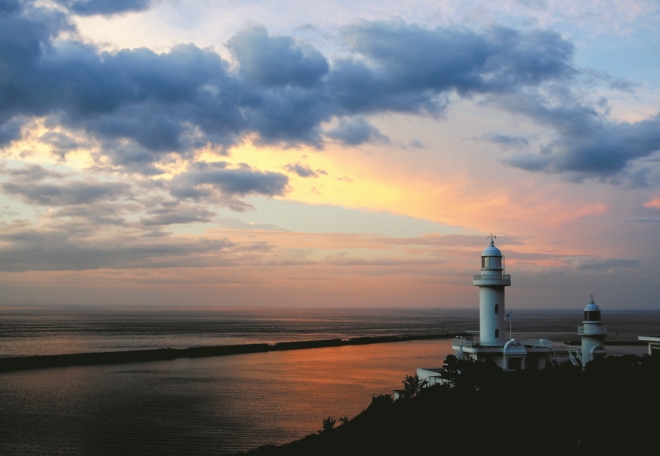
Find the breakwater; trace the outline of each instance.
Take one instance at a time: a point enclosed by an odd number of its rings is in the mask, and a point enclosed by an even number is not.
[[[266,343],[194,347],[179,349],[174,348],[121,351],[68,354],[36,356],[5,357],[0,359],[0,372],[7,372],[34,369],[115,364],[171,360],[182,358],[196,358],[270,352],[275,351],[292,350],[359,345],[400,342],[418,340],[441,339],[451,338],[464,335],[463,332],[453,334],[433,334],[410,336],[386,336],[364,337],[345,339],[329,339],[305,341],[282,342],[271,344]]]

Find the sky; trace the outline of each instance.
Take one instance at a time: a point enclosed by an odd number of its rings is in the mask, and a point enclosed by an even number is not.
[[[660,33],[660,5],[657,1],[543,0],[456,1],[90,0],[0,0],[0,305],[43,305],[58,304],[250,307],[477,307],[479,294],[471,284],[491,232],[504,255],[513,286],[507,289],[508,308],[582,308],[592,292],[603,309],[656,309],[660,307]]]

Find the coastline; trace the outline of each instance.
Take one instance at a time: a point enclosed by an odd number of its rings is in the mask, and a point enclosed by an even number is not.
[[[462,333],[414,335],[415,336],[384,336],[362,337],[343,339],[329,339],[288,342],[229,345],[194,347],[179,349],[170,348],[139,350],[83,353],[8,357],[0,358],[0,373],[38,369],[132,363],[172,360],[183,358],[199,358],[293,350],[400,342],[437,339],[446,339],[466,335]]]

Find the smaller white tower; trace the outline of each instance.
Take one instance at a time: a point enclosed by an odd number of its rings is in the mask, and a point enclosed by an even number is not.
[[[601,317],[601,311],[594,301],[594,295],[590,295],[591,300],[584,310],[584,317],[583,326],[578,326],[578,334],[582,339],[582,360],[583,366],[595,358],[603,357],[607,354],[604,348],[604,340],[607,334],[607,328],[602,326]]]

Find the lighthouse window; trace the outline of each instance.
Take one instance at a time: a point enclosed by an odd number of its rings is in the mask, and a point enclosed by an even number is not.
[[[482,257],[482,268],[491,269],[497,269],[502,267],[502,261],[500,257]]]
[[[584,320],[589,321],[600,321],[601,318],[600,311],[585,311],[584,314]]]
[[[495,338],[498,338],[499,336],[499,329],[495,329]]]
[[[497,313],[498,315],[499,309],[499,304],[496,304],[494,310],[496,315]]]

